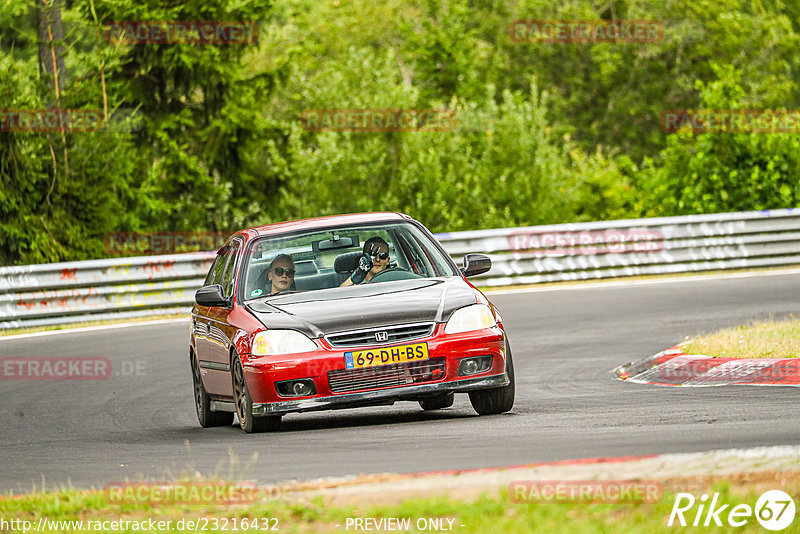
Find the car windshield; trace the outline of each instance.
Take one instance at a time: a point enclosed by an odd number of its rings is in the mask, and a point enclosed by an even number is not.
[[[421,278],[456,276],[458,272],[450,261],[433,243],[429,237],[412,223],[403,222],[377,225],[353,226],[321,229],[285,236],[267,237],[256,240],[249,246],[244,269],[244,300],[268,296],[273,292],[269,274],[271,265],[274,260],[273,273],[293,268],[295,272],[291,284],[285,291],[309,291],[339,287],[352,273],[357,266],[366,242],[377,245],[375,249],[385,252],[388,244],[388,258],[380,256],[382,270],[374,270],[369,283],[374,283]]]

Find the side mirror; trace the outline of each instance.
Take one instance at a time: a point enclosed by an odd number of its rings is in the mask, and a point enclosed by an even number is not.
[[[224,298],[221,284],[215,284],[213,285],[205,286],[196,291],[195,300],[200,306],[215,307],[227,307],[229,304],[228,300]]]
[[[467,277],[469,277],[485,273],[491,269],[491,260],[487,255],[471,253],[465,255],[463,259],[463,267],[461,267],[462,273]]]

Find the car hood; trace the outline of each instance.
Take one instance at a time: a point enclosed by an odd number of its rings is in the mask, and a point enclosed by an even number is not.
[[[395,281],[287,294],[249,302],[246,307],[269,329],[297,329],[313,338],[333,333],[372,327],[430,321],[443,322],[457,309],[478,302],[476,291],[460,278],[452,277]]]

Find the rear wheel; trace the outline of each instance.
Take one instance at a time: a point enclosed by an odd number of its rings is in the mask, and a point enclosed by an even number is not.
[[[234,354],[232,366],[232,377],[234,397],[236,412],[241,428],[247,433],[255,433],[267,431],[274,431],[279,429],[281,420],[281,416],[254,417],[252,413],[253,402],[248,390],[244,375],[243,368],[238,354]]]
[[[419,403],[422,409],[426,411],[448,408],[454,404],[454,392],[448,393],[420,400]]]
[[[469,393],[470,402],[477,413],[481,415],[487,415],[503,413],[512,409],[515,397],[515,380],[513,362],[510,346],[506,340],[506,371],[508,375],[510,383],[505,386],[490,389],[473,391]]]
[[[210,406],[210,398],[204,388],[202,381],[202,377],[197,360],[194,355],[191,355],[191,361],[196,411],[200,425],[205,428],[231,425],[233,421],[233,414],[229,412],[221,412],[211,411]]]

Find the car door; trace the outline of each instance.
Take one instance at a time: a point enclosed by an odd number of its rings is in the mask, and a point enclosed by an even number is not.
[[[209,358],[209,321],[208,312],[209,308],[201,305],[195,305],[192,316],[192,331],[194,338],[194,346],[197,357],[200,363],[202,375],[206,376],[204,364]],[[203,284],[203,287],[216,284],[221,284],[222,276],[226,263],[230,258],[225,247],[222,247],[218,252]]]
[[[231,306],[214,306],[206,307],[200,306],[196,319],[195,330],[196,346],[199,364],[207,392],[212,395],[232,396],[229,356],[233,329],[228,322]],[[223,295],[230,300],[233,295],[234,281],[239,263],[239,254],[242,248],[240,239],[234,238],[230,243],[221,249],[206,281],[206,285],[219,284],[223,287]]]

